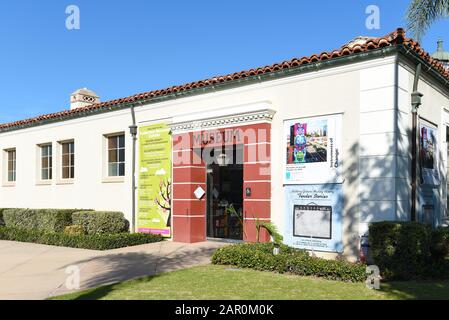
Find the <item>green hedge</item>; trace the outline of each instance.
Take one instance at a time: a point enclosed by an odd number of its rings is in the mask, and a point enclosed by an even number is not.
[[[29,230],[16,228],[0,227],[0,240],[16,241],[66,247],[87,249],[94,250],[107,250],[144,244],[162,241],[162,237],[158,235],[148,234],[128,234],[130,233],[112,234],[84,235],[71,235],[60,232],[45,232],[37,230]]]
[[[446,259],[449,248],[449,236],[448,229],[441,229],[433,230],[430,226],[415,222],[381,222],[371,224],[369,228],[369,241],[371,253],[375,264],[380,268],[381,273],[385,279],[396,280],[402,280],[434,278],[445,278],[449,276],[449,261]]]
[[[72,224],[72,214],[81,209],[5,209],[3,213],[5,224],[8,227],[32,230],[37,230],[49,232],[61,232],[68,226]]]
[[[249,268],[261,271],[271,271],[281,273],[289,273],[302,276],[312,276],[321,277],[332,280],[359,282],[366,280],[366,265],[360,264],[353,264],[348,262],[336,260],[327,260],[311,256],[305,251],[291,248],[284,245],[280,246],[280,254],[276,255],[273,254],[274,244],[270,243],[256,244],[240,244],[228,246],[218,249],[214,254],[212,258],[212,263],[222,265],[230,265],[242,268]]]
[[[3,211],[7,209],[4,208],[0,208],[0,227],[2,226],[6,226],[5,225],[3,217]]]
[[[80,211],[72,213],[72,225],[81,225],[87,234],[117,233],[128,232],[129,230],[129,223],[124,217],[123,213],[119,212],[93,211]]]
[[[431,245],[431,256],[435,259],[439,260],[449,256],[449,228],[445,227],[447,228],[439,228],[435,230],[432,232]]]
[[[14,228],[29,229],[27,230],[37,229],[37,219],[36,210],[28,209],[7,209],[3,211],[3,218],[6,226],[9,227]]]

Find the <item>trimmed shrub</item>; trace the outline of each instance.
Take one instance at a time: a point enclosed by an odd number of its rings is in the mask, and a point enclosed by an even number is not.
[[[37,229],[37,221],[36,210],[26,209],[7,209],[3,211],[3,217],[6,227],[26,229]]]
[[[124,217],[123,213],[119,212],[93,211],[81,211],[72,213],[72,224],[83,226],[84,231],[88,234],[116,233],[129,232],[129,223]]]
[[[145,244],[162,241],[162,237],[158,235],[148,234],[128,234],[130,233],[112,234],[82,235],[70,235],[60,232],[49,232],[49,233],[37,230],[30,230],[5,227],[0,227],[0,240],[16,241],[49,245],[96,250],[107,250],[125,247]]]
[[[79,209],[5,209],[4,214],[5,225],[9,227],[33,230],[39,230],[49,232],[62,232],[66,226],[72,225],[72,213],[81,210]]]
[[[447,228],[439,228],[435,230],[432,232],[431,245],[431,254],[434,261],[443,260],[447,257],[449,256],[449,228],[445,227]]]
[[[447,231],[443,230],[432,230],[431,226],[415,222],[380,222],[371,224],[369,230],[369,240],[371,253],[375,264],[380,268],[381,273],[385,279],[393,280],[399,280],[422,279],[440,277],[446,277],[449,273],[443,271],[448,264],[445,258],[447,255]]]
[[[72,225],[65,227],[64,232],[65,234],[72,235],[84,235],[85,233],[85,232],[82,226],[76,225]]]
[[[315,257],[311,257],[306,251],[296,249],[283,245],[280,246],[280,252],[277,256],[273,254],[274,243],[259,243],[257,244],[240,244],[228,246],[219,249],[213,254],[212,261],[213,264],[230,265],[242,268],[249,268],[261,271],[269,271],[281,273],[289,273],[302,276],[311,276],[322,277],[331,280],[358,282],[365,281],[366,277],[366,266],[362,264],[355,264],[343,261],[333,260],[327,260]]]
[[[0,208],[0,227],[2,226],[6,226],[5,225],[3,217],[3,211],[7,209],[4,208]]]
[[[73,209],[43,209],[41,210],[36,210],[37,224],[37,230],[49,232],[62,232],[68,226],[72,224],[72,213],[78,211]]]

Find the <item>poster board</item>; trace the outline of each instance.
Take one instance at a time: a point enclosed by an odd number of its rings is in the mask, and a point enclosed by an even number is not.
[[[284,132],[283,137],[285,144],[284,173],[284,184],[288,185],[299,184],[342,183],[341,143],[342,137],[342,114],[317,117],[300,118],[284,122]]]
[[[341,184],[324,184],[320,185],[289,185],[285,187],[286,207],[285,215],[286,216],[285,244],[302,249],[326,252],[335,252],[339,253],[343,251],[342,232],[343,210],[343,196]]]
[[[294,205],[293,210],[293,233],[294,237],[298,237],[322,239],[332,239],[332,206],[319,206],[312,204],[307,205]]]
[[[159,234],[165,237],[171,237],[171,207],[172,181],[171,183],[172,167],[171,159],[172,153],[172,144],[171,129],[167,123],[159,123],[139,128],[139,144],[138,201],[137,227],[138,232],[147,233]]]
[[[438,164],[438,139],[437,137],[438,133],[437,127],[422,119],[420,119],[419,130],[419,161],[421,173],[423,184],[432,185],[439,185]]]

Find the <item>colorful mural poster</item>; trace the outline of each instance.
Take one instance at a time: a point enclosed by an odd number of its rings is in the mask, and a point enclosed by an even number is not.
[[[292,120],[284,122],[284,136],[286,149],[286,155],[284,167],[284,184],[309,184],[332,183],[342,183],[341,166],[341,135],[342,115],[329,115],[329,116],[305,118]]]
[[[171,237],[171,201],[172,187],[171,176],[172,166],[171,161],[172,151],[172,140],[170,132],[170,127],[165,122],[139,128],[139,168],[138,191],[138,207],[137,224],[138,232],[159,234],[165,237]]]
[[[284,240],[285,244],[301,249],[325,252],[335,252],[339,253],[343,251],[342,232],[343,210],[343,197],[341,184],[327,184],[323,185],[305,185],[285,186],[286,206],[286,229],[284,233]]]
[[[420,136],[419,143],[420,146],[419,155],[420,166],[422,178],[424,184],[433,185],[438,185],[439,183],[437,165],[437,156],[438,152],[437,145],[437,131],[436,127],[429,124],[421,120],[419,128],[419,134]]]

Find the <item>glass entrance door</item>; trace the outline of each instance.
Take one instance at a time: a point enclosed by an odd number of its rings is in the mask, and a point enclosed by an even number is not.
[[[242,149],[238,146],[230,146],[234,149],[229,153],[229,149],[223,151],[223,153],[214,155],[218,163],[208,164],[207,169],[207,236],[211,238],[217,238],[239,240],[243,240],[243,164],[235,161],[226,161],[222,158],[224,154],[234,154],[234,159],[239,158],[235,156]]]

